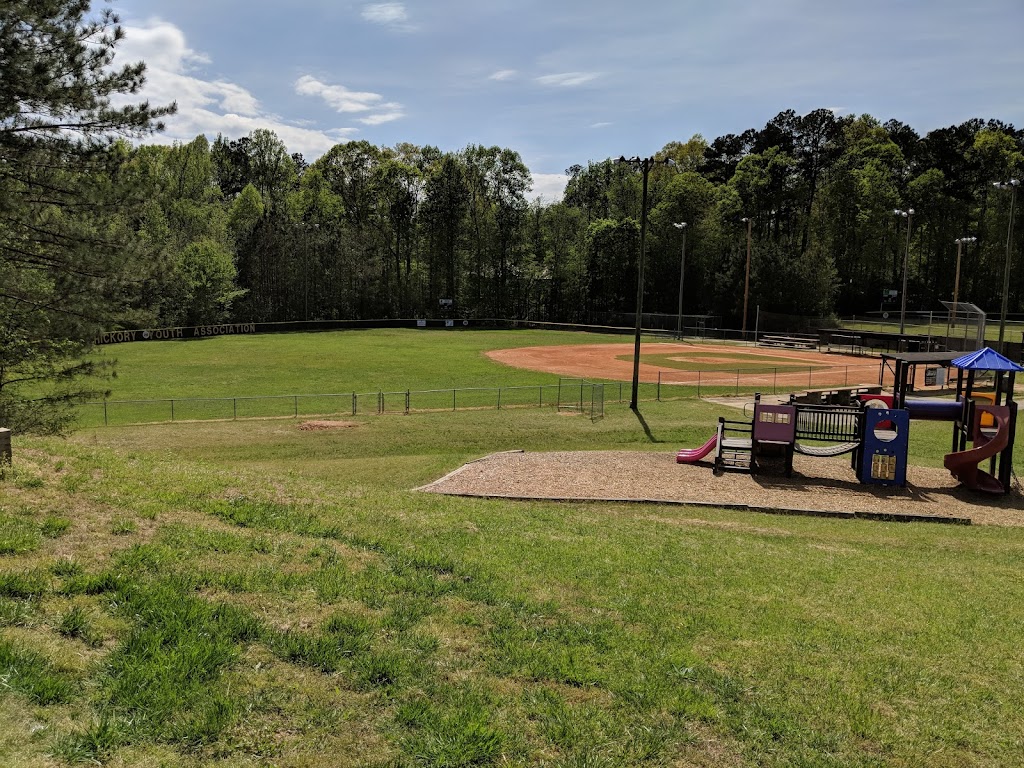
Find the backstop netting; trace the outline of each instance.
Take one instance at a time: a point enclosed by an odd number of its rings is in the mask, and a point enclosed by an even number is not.
[[[982,349],[985,345],[986,315],[980,308],[972,304],[961,302],[950,302],[942,301],[943,306],[948,310],[946,321],[945,335],[946,339],[945,346],[951,351],[959,351],[968,352]]]

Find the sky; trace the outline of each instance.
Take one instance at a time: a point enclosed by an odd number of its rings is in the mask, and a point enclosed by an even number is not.
[[[337,143],[361,139],[383,147],[408,142],[455,152],[473,143],[516,150],[535,178],[531,198],[559,199],[569,166],[621,156],[650,156],[667,144],[701,134],[706,140],[762,126],[787,108],[802,114],[818,108],[905,122],[922,134],[976,117],[998,119],[1024,128],[1024,0],[657,0],[407,0],[403,2],[353,2],[339,0],[111,0],[128,35],[118,47],[118,62],[147,62],[146,98],[155,105],[176,101],[179,110],[155,142],[190,141],[200,133],[237,139],[260,127],[274,130],[289,148],[311,162]]]

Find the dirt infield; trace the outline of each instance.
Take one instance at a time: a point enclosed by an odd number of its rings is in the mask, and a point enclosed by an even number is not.
[[[747,388],[756,386],[781,387],[797,390],[859,385],[877,385],[879,378],[879,359],[811,351],[696,343],[654,343],[641,344],[640,381],[650,383],[660,381],[664,384],[732,385],[738,382]],[[510,366],[584,379],[627,381],[632,379],[633,343],[527,347],[489,351],[487,357]],[[644,363],[643,358],[650,355],[669,356],[673,359],[701,365],[712,365],[716,370],[689,371]],[[728,361],[718,362],[714,355],[751,358],[730,370]],[[757,370],[745,370],[753,364],[757,365]]]

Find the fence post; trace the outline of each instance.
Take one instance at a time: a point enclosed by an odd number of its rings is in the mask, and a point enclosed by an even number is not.
[[[294,396],[294,415],[296,419],[298,416],[298,407],[297,403],[298,399],[298,395]]]
[[[104,417],[104,426],[108,426],[108,418],[107,401],[105,397],[103,405]]]
[[[170,402],[171,416],[172,423],[175,419],[174,405],[174,401],[172,398]]]
[[[660,396],[661,392],[661,385],[662,373],[659,369],[658,374],[658,378],[656,394],[656,401],[660,402],[661,400]]]
[[[497,409],[500,410],[501,408],[501,387],[497,387]]]
[[[543,407],[543,385],[538,386],[539,394],[539,407]]]
[[[580,388],[579,405],[579,409],[581,413],[583,413],[584,393],[584,384],[581,378]]]
[[[410,413],[411,393],[407,388],[405,395],[405,415],[408,415]]]
[[[384,412],[384,394],[382,390],[379,390],[378,395],[378,415],[382,415]]]
[[[698,372],[697,391],[697,398],[700,399],[701,376],[701,372],[698,368],[697,374]]]
[[[237,398],[233,398],[233,420],[237,420]]]
[[[457,410],[456,409],[456,394],[457,390],[453,387],[453,411]]]
[[[813,369],[810,365],[809,367],[809,373],[808,386],[810,389],[811,385],[812,371]]]
[[[353,416],[357,415],[357,395],[354,391],[352,394],[352,414]]]

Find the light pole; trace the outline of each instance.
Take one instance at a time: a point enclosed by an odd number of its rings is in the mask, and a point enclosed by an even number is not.
[[[752,223],[752,218],[745,217],[740,220],[746,224],[746,239],[747,243],[744,294],[742,324],[742,338],[746,340],[749,291],[749,282],[751,261]]]
[[[1004,338],[1008,307],[1008,299],[1014,224],[1016,194],[1020,181],[1016,179],[1011,179],[1006,182],[996,182],[993,186],[999,189],[1010,189],[1011,193],[1010,213],[1009,217],[1004,274],[1002,299],[998,340],[1000,353],[1004,353]]]
[[[636,412],[638,405],[639,372],[645,264],[645,240],[647,220],[648,175],[652,167],[660,162],[669,165],[674,164],[671,159],[659,160],[654,157],[643,158],[637,157],[627,158],[622,156],[615,162],[627,164],[634,169],[642,172],[641,230],[640,237],[640,251],[638,261],[638,272],[635,329],[634,358],[630,408]]]
[[[683,338],[682,329],[683,294],[686,251],[687,222],[679,222],[672,225],[682,232],[682,243],[680,272],[677,323],[677,336],[680,340]]]
[[[955,321],[958,310],[958,297],[960,274],[962,249],[964,244],[972,243],[976,242],[977,237],[965,237],[954,240],[957,246],[957,255],[954,287],[953,300],[953,311],[954,315],[952,325],[955,329]]]
[[[914,208],[910,208],[905,211],[900,209],[894,209],[894,215],[905,218],[907,223],[906,247],[903,264],[902,289],[901,302],[900,325],[899,333],[902,336],[905,330],[905,321],[907,298],[907,286],[909,255],[911,231],[912,219],[914,212]],[[902,344],[902,338],[899,343]]]

